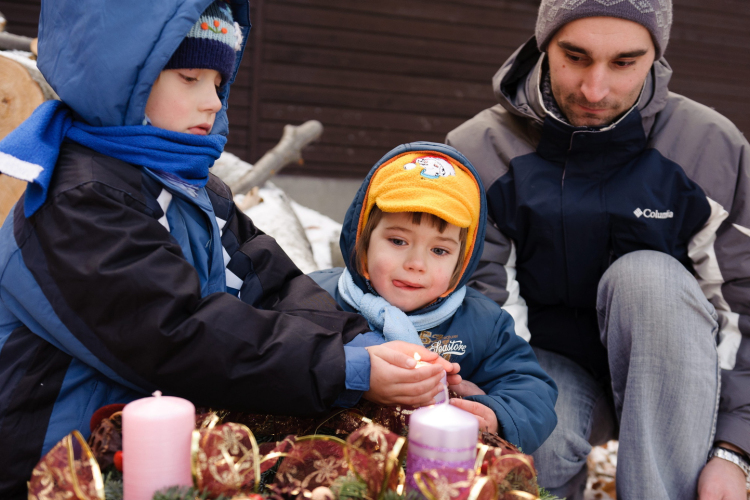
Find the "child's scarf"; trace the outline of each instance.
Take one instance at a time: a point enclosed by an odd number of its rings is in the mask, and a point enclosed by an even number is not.
[[[209,168],[221,154],[226,141],[226,137],[215,135],[202,136],[169,131],[151,126],[95,127],[74,119],[71,110],[60,101],[47,101],[38,107],[30,117],[0,142],[0,172],[28,182],[24,203],[26,217],[30,217],[46,200],[47,192],[62,143],[67,139],[100,153],[129,163],[146,167],[158,173],[173,176],[190,185],[202,187],[207,183]]]
[[[429,329],[441,324],[453,315],[463,302],[467,287],[463,286],[455,291],[436,309],[427,313],[414,315],[408,315],[379,296],[369,293],[364,293],[354,282],[349,270],[345,268],[338,281],[338,290],[344,301],[359,312],[367,320],[371,327],[382,333],[386,341],[399,340],[423,346],[418,331]]]

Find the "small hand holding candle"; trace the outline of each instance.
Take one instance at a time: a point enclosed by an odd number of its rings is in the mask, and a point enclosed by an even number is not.
[[[448,385],[446,372],[443,372],[442,377],[440,383],[443,389],[439,393],[435,395],[435,403],[443,403],[447,401],[448,397],[447,389]],[[413,356],[417,363],[415,368],[421,368],[427,366],[431,366],[431,363],[421,361],[421,357],[419,353],[415,352]]]
[[[479,429],[491,433],[497,433],[499,424],[496,415],[492,409],[478,402],[462,399],[454,398],[450,400],[450,404],[468,412],[473,415],[477,420],[479,425]]]
[[[368,347],[371,365],[370,384],[370,390],[365,392],[364,397],[371,401],[386,405],[394,405],[419,406],[432,403],[435,395],[442,391],[441,381],[448,370],[451,374],[448,378],[449,384],[453,380],[460,382],[460,376],[456,374],[459,368],[457,364],[452,364],[420,346],[398,341],[393,341],[381,345]],[[412,357],[415,352],[419,353],[423,361],[432,362],[418,370],[414,370],[418,362]]]
[[[190,464],[192,432],[195,427],[195,406],[185,399],[161,395],[157,390],[153,396],[137,400],[125,406],[122,417],[123,429],[123,487],[125,500],[151,500],[155,491],[172,486],[192,486],[192,477]]]

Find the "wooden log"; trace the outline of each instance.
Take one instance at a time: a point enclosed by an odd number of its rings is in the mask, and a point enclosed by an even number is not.
[[[301,152],[307,145],[320,137],[323,131],[323,125],[316,120],[310,120],[299,126],[286,125],[280,142],[255,163],[252,169],[230,186],[233,192],[237,194],[245,194],[254,187],[259,186],[287,165],[301,162],[302,158]]]
[[[32,77],[24,65],[14,60],[0,56],[0,140],[13,130],[29,116],[39,104],[45,101],[45,94],[40,86]],[[10,210],[23,193],[25,189],[26,183],[0,173],[0,224],[4,221]]]
[[[31,47],[32,43],[35,39],[28,37],[2,32],[0,35],[0,50],[19,50],[28,52],[32,52]]]

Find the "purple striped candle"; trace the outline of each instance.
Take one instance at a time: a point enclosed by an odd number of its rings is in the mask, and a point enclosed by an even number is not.
[[[408,439],[408,448],[406,472],[408,489],[419,491],[414,479],[414,473],[421,471],[440,468],[473,468],[476,457],[476,447],[478,439],[478,421],[474,415],[449,404],[446,399],[445,403],[418,409],[410,416]]]

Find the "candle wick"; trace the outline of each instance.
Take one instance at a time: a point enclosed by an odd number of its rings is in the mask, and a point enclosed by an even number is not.
[[[157,397],[157,398],[162,396],[162,392],[158,390],[154,392],[153,391],[152,396]]]

